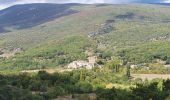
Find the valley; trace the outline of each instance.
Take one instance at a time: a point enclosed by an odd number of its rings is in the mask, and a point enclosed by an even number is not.
[[[106,100],[170,100],[170,40],[170,6],[160,4],[78,4],[62,4],[36,3],[34,4],[25,4],[17,5],[1,10],[0,11],[0,100],[63,100],[70,100],[67,98],[78,100]],[[6,92],[11,96],[7,96]]]

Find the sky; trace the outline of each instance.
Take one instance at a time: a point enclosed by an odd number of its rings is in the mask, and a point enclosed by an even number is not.
[[[88,4],[99,3],[111,3],[115,4],[126,3],[170,3],[170,0],[0,0],[0,10],[11,6],[13,5],[20,4],[36,3],[84,3]]]

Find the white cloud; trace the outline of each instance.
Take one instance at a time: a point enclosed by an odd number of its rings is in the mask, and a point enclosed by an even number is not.
[[[4,5],[0,5],[0,9],[3,9],[8,7],[10,6]]]
[[[164,3],[170,3],[170,0],[165,0]]]
[[[3,9],[9,7],[13,5],[20,4],[34,3],[45,3],[49,0],[15,0],[17,1],[5,2],[1,3],[1,0],[0,3],[0,9]]]

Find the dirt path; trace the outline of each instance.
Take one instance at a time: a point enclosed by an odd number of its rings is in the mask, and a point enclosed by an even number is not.
[[[88,57],[89,58],[87,58],[89,63],[94,65],[95,63],[96,65],[96,57],[93,49],[92,48],[88,48],[85,52],[86,55],[87,53]]]
[[[133,79],[141,78],[143,80],[147,79],[150,80],[158,78],[163,79],[170,79],[170,74],[132,74],[131,77],[132,75]]]

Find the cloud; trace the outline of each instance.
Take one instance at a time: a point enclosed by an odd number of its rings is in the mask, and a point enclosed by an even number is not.
[[[35,3],[85,3],[89,4],[96,3],[170,3],[170,0],[0,0],[0,9],[2,9],[13,5],[20,4]]]
[[[49,1],[47,0],[0,0],[0,9],[3,9],[13,5],[20,4],[34,3],[46,3]]]
[[[165,0],[167,1],[163,1],[166,3],[170,3],[170,0]]]

